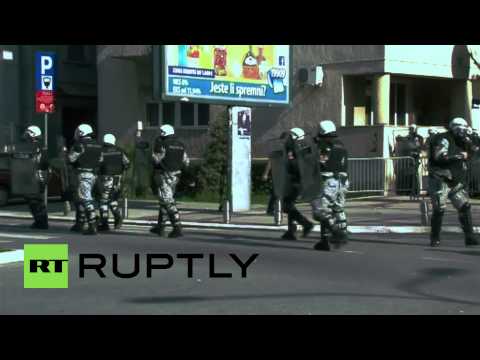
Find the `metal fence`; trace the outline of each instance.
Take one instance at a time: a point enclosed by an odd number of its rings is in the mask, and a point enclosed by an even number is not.
[[[9,147],[13,144],[14,140],[14,133],[15,129],[13,124],[11,124],[7,126],[0,126],[0,153],[4,153],[9,151]]]
[[[392,193],[397,194],[413,195],[417,192],[419,182],[417,174],[418,172],[418,167],[414,158],[408,157],[395,157],[389,158],[377,157],[375,158],[350,158],[348,167],[350,186],[349,192],[354,193],[368,193],[372,192],[387,195]]]

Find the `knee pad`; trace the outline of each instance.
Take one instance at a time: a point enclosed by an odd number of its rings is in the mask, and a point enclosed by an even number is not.
[[[467,193],[464,188],[463,185],[460,184],[456,186],[449,192],[448,197],[452,203],[455,208],[459,211],[462,209],[470,206],[469,198]]]
[[[320,222],[325,221],[329,221],[332,219],[333,221],[333,218],[332,213],[330,209],[317,208],[313,208],[315,209],[312,209],[312,215],[315,220]]]

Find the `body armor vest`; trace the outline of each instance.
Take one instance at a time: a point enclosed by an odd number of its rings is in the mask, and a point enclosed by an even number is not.
[[[183,161],[185,150],[184,144],[178,140],[174,138],[168,138],[164,140],[157,139],[155,150],[155,152],[159,152],[162,147],[165,149],[165,155],[161,162],[161,164],[156,166],[157,169],[162,169],[166,171],[172,172],[181,170],[183,165]]]
[[[335,174],[342,172],[347,173],[348,169],[348,152],[344,147],[343,143],[338,140],[331,140],[321,139],[318,145],[320,172],[331,172]]]
[[[80,142],[84,148],[84,152],[81,154],[76,163],[76,168],[81,169],[90,169],[94,171],[98,169],[100,165],[100,161],[102,153],[102,146],[92,139],[85,139],[80,141]]]
[[[104,145],[102,150],[103,156],[103,161],[100,172],[101,175],[107,175],[111,176],[116,175],[122,175],[124,170],[123,159],[123,151],[119,148],[115,146],[109,145]]]

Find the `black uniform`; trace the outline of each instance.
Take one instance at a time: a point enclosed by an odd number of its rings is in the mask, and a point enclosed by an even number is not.
[[[471,137],[465,136],[455,136],[452,132],[448,131],[434,136],[430,141],[429,158],[429,194],[431,198],[433,210],[431,222],[431,246],[438,246],[440,241],[440,235],[447,197],[452,203],[457,210],[459,215],[459,220],[465,234],[465,241],[466,245],[476,245],[477,243],[473,233],[473,225],[471,211],[471,206],[466,188],[467,182],[467,161],[463,159],[461,153],[467,152],[471,158],[478,150]]]
[[[115,228],[121,228],[122,218],[120,210],[118,206],[118,201],[121,195],[120,194],[124,172],[128,169],[130,162],[124,151],[116,146],[108,143],[103,145],[102,151],[103,157],[103,162],[100,168],[99,176],[100,182],[100,204],[99,208],[100,212],[100,219],[99,230],[108,230],[109,209],[114,216],[115,222]]]
[[[288,221],[288,230],[282,237],[283,239],[296,240],[295,233],[297,229],[296,224],[297,223],[303,226],[304,237],[313,228],[313,224],[304,216],[300,212],[296,207],[295,203],[301,192],[300,172],[295,152],[294,140],[290,137],[287,139],[285,147],[287,154],[287,176],[289,177],[289,181],[290,186],[283,200],[284,213],[287,213]]]
[[[48,179],[48,174],[49,164],[47,152],[43,149],[37,141],[33,139],[25,139],[25,140],[15,145],[14,157],[22,158],[26,160],[25,165],[33,167],[33,171],[36,185],[36,190],[23,195],[28,203],[34,222],[31,227],[39,229],[48,229],[48,213],[44,201],[43,196]],[[21,181],[21,179],[16,179],[12,178],[12,182]]]

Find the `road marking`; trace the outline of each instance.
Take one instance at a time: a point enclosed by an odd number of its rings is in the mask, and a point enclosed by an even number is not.
[[[54,236],[43,235],[27,234],[22,234],[10,233],[0,232],[0,237],[3,238],[13,238],[20,239],[39,240],[46,240],[51,239],[56,237]]]
[[[14,250],[16,251],[12,251],[4,252],[0,253],[0,265],[7,264],[7,263],[20,262],[24,260],[24,251],[22,250]]]
[[[381,225],[379,226],[373,225],[371,226],[348,226],[348,231],[353,234],[386,234],[390,233],[397,234],[408,234],[412,233],[419,234],[429,234],[432,228],[425,226],[385,226]],[[220,223],[200,222],[182,221],[184,228],[221,229],[256,230],[283,231],[287,230],[287,225],[278,225],[242,224],[230,224]],[[147,226],[152,226],[158,223],[154,220],[146,220],[124,219],[124,225]],[[4,212],[0,212],[0,218],[31,219],[31,215],[21,215],[17,213]],[[446,233],[464,233],[460,226],[444,226],[442,230]],[[71,222],[74,221],[74,217],[58,216],[53,215],[48,218],[53,221]],[[320,232],[320,226],[316,225],[313,230],[315,232]],[[480,233],[480,227],[474,227],[474,233]]]
[[[423,260],[435,261],[450,262],[470,263],[474,263],[471,261],[460,260],[450,259],[440,258],[426,257],[422,257]]]
[[[345,250],[342,252],[347,253],[359,254],[363,254],[365,253],[357,251],[349,250]]]

